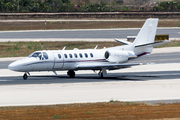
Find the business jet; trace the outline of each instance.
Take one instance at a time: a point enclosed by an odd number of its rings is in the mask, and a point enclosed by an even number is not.
[[[167,40],[158,42],[154,42],[158,21],[159,20],[155,18],[151,19],[147,19],[137,36],[134,41],[135,42],[129,42],[116,39],[115,38],[116,41],[124,44],[125,45],[113,47],[101,49],[96,49],[96,47],[93,49],[84,49],[80,50],[76,48],[72,50],[65,50],[65,47],[61,50],[50,50],[36,51],[29,55],[27,58],[15,61],[8,66],[8,70],[9,69],[13,71],[24,72],[23,79],[26,80],[30,74],[30,72],[39,71],[53,71],[55,75],[57,75],[56,71],[61,71],[68,70],[67,75],[72,78],[75,77],[75,71],[82,70],[91,70],[95,71],[97,70],[99,71],[98,75],[101,77],[106,77],[107,75],[107,70],[114,70],[119,69],[126,68],[137,65],[141,65],[144,63],[127,63],[128,60],[132,60],[141,56],[150,54],[152,51],[154,46],[156,46],[170,42]]]

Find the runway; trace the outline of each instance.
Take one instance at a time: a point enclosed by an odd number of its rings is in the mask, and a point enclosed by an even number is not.
[[[2,76],[1,74],[0,81],[0,86],[9,85],[19,85],[38,84],[55,84],[60,83],[58,84],[81,83],[93,83],[104,82],[131,81],[140,81],[159,80],[163,80],[176,79],[180,78],[180,70],[179,70],[175,69],[177,70],[158,71],[132,72],[124,72],[119,70],[111,72],[113,71],[108,72],[108,76],[110,76],[105,78],[101,78],[96,74],[98,73],[94,73],[91,71],[79,72],[81,71],[76,72],[76,77],[74,78],[69,78],[66,74],[66,72],[58,72],[59,74],[60,75],[56,76],[51,72],[47,73],[47,72],[36,73],[32,73],[32,74],[26,81],[22,78],[21,74],[23,75],[23,73],[16,75],[12,76]]]
[[[122,39],[126,39],[128,35],[129,36],[137,36],[138,32],[139,32],[140,28],[134,28],[132,29],[128,28],[126,29],[92,29],[72,30],[42,30],[24,31],[6,31],[0,32],[0,36],[1,36],[0,42],[17,41],[40,41],[45,39],[47,41],[54,41],[52,40],[59,41],[64,41],[70,39],[77,40],[81,41],[85,39],[92,39],[90,40],[96,39],[94,40],[102,39],[107,40],[105,39],[112,40],[113,42],[114,38]],[[180,28],[158,28],[157,30],[157,34],[169,34],[169,36],[171,39],[180,38],[180,32],[179,34]]]
[[[42,105],[59,104],[74,103],[97,102],[105,102],[103,101],[109,102],[110,100],[129,101],[137,102],[142,101],[144,102],[147,101],[150,103],[158,102],[162,102],[164,101],[169,103],[174,102],[180,102],[180,95],[179,97],[180,88],[179,87],[180,83],[179,79],[180,75],[180,71],[164,71],[162,72],[139,72],[135,73],[133,72],[124,74],[120,73],[113,73],[110,75],[114,75],[117,77],[109,77],[105,79],[101,79],[94,74],[78,75],[75,79],[71,79],[66,76],[62,76],[56,77],[50,76],[38,77],[36,76],[30,77],[30,79],[26,81],[22,80],[22,76],[1,78],[5,80],[10,81],[9,84],[3,85],[5,81],[1,81],[0,94],[2,96],[0,100],[0,106],[10,106],[33,105]]]
[[[124,69],[112,71],[108,71],[109,77],[101,79],[97,74],[92,71],[76,71],[76,78],[71,78],[67,77],[66,72],[68,71],[58,71],[58,76],[56,76],[51,72],[38,72],[32,73],[26,81],[22,79],[23,73],[15,72],[7,70],[7,66],[13,59],[8,58],[6,62],[5,59],[0,59],[0,93],[1,97],[0,102],[0,106],[10,106],[33,105],[40,105],[61,104],[72,103],[95,102],[100,102],[114,100],[123,101],[146,102],[152,104],[152,103],[163,102],[169,103],[174,102],[180,102],[180,86],[180,57],[179,53],[180,47],[175,47],[173,48],[163,48],[154,49],[153,55],[146,56],[136,60],[136,62],[145,62],[158,63],[156,64],[145,65],[139,66],[135,66],[131,68]]]

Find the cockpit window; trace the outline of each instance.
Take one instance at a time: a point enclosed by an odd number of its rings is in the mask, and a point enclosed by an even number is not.
[[[35,53],[31,53],[28,57],[29,58]]]
[[[40,61],[42,57],[42,56],[41,52],[36,52],[31,54],[27,57],[36,57],[34,58],[39,57]]]
[[[58,56],[61,60],[61,55],[59,54],[58,55]]]
[[[46,52],[43,52],[43,55],[45,59],[48,59],[48,56]]]

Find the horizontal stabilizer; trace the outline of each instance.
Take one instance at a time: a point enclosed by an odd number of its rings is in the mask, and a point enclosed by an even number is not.
[[[149,46],[154,47],[165,44],[170,42],[172,41],[166,40],[162,41],[159,41],[151,43],[144,44],[135,46],[137,48],[138,47]]]
[[[119,40],[115,38],[114,40],[123,44],[127,45],[131,45],[132,43],[127,41]]]

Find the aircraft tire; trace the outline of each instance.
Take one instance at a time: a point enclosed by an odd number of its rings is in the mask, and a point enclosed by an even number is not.
[[[103,78],[103,72],[101,71],[97,74],[102,78]]]
[[[74,78],[75,77],[75,73],[74,70],[69,70],[67,73],[70,78]]]
[[[101,74],[101,78],[104,78],[103,73],[102,71]]]
[[[28,77],[26,73],[23,75],[23,79],[26,80],[27,80]]]

